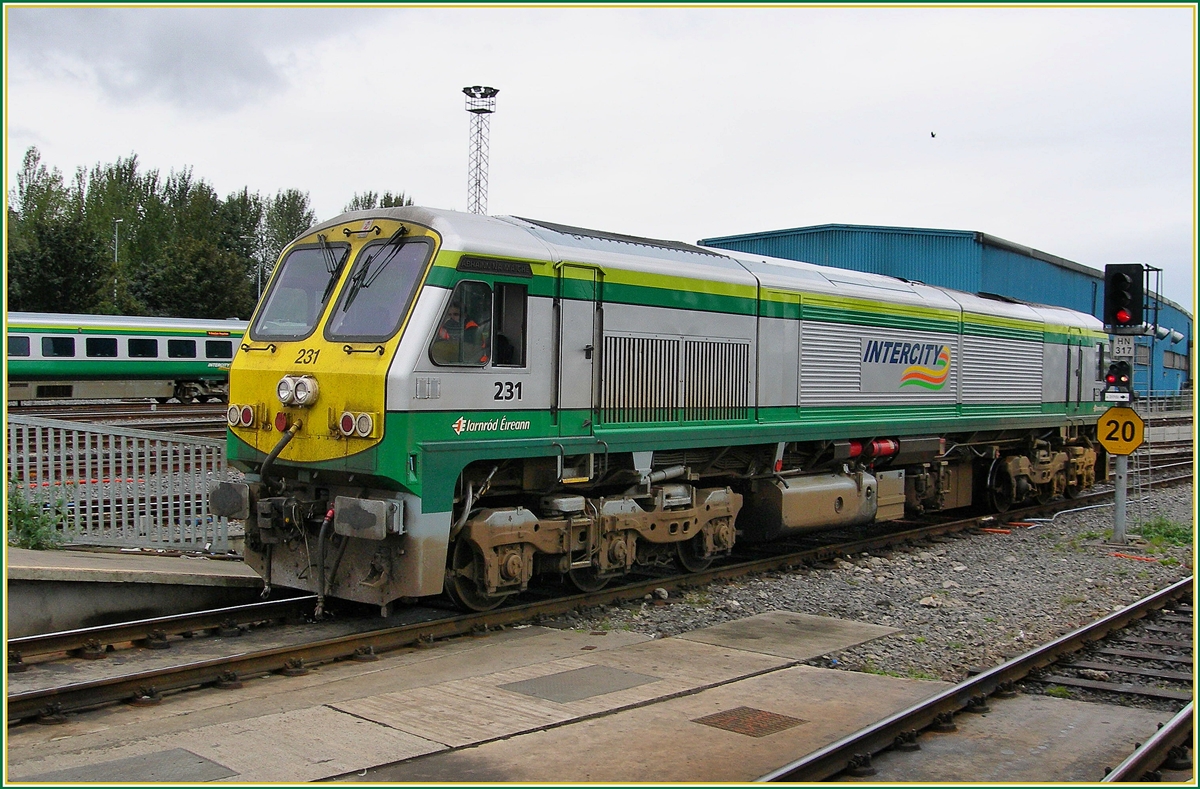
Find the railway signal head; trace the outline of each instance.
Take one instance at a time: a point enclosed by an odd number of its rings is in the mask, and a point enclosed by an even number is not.
[[[1110,264],[1105,267],[1104,323],[1118,332],[1122,330],[1137,330],[1120,333],[1139,333],[1143,323],[1143,289],[1144,269],[1141,264]]]
[[[1108,371],[1105,377],[1105,382],[1108,388],[1120,389],[1128,391],[1130,389],[1131,381],[1130,367],[1128,362],[1122,361],[1118,361],[1110,364]]]

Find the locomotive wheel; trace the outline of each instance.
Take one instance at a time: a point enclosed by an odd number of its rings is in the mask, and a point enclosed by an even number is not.
[[[704,534],[699,534],[689,540],[677,543],[677,558],[680,565],[689,572],[700,572],[708,568],[713,560],[711,556],[704,557]]]
[[[573,585],[582,592],[593,592],[598,591],[608,584],[609,579],[598,576],[596,568],[592,567],[586,568],[574,568],[570,569],[568,575]]]
[[[1015,500],[1014,484],[1011,477],[1003,466],[1001,459],[997,459],[993,463],[989,472],[987,491],[989,502],[995,511],[1001,513],[1005,512],[1011,507]]]
[[[454,603],[465,610],[485,611],[498,607],[509,595],[493,596],[486,595],[485,587],[477,581],[484,575],[484,566],[482,558],[466,539],[460,539],[455,543],[446,575],[445,588],[448,595]]]

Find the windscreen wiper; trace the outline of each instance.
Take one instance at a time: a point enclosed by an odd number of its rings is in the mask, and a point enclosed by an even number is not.
[[[344,250],[340,260],[335,260],[332,249],[328,244],[325,235],[319,233],[318,238],[320,245],[325,257],[326,267],[330,277],[323,294],[321,301],[322,305],[328,300],[333,288],[340,276],[343,267],[348,256],[349,249]]]
[[[361,290],[370,286],[396,255],[402,246],[399,242],[404,235],[408,233],[408,229],[403,225],[386,241],[384,245],[366,260],[363,265],[352,277],[348,292],[342,308],[343,312],[347,311]],[[378,267],[371,273],[371,266],[382,250],[390,246],[392,250]]]

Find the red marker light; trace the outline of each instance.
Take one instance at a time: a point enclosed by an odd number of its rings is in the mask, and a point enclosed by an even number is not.
[[[252,407],[248,405],[242,407],[240,414],[240,420],[241,426],[246,427],[250,426],[254,420],[254,411]]]
[[[342,414],[340,421],[340,431],[345,435],[350,435],[354,432],[355,426],[355,418],[353,414],[347,412]]]
[[[289,419],[286,412],[280,412],[276,414],[274,421],[274,426],[276,430],[283,432],[287,430],[289,426]]]

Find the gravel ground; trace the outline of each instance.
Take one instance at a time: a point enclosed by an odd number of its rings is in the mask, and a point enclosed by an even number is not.
[[[1192,574],[1193,546],[1157,546],[1132,539],[1123,549],[1104,544],[1112,529],[1113,507],[1061,513],[1051,522],[1002,534],[983,533],[882,553],[845,556],[830,564],[746,577],[670,594],[665,606],[649,601],[577,611],[546,623],[583,630],[626,629],[663,637],[779,609],[872,623],[901,629],[900,633],[811,661],[813,665],[928,679],[963,681],[971,668],[990,667],[1132,602]],[[1153,491],[1148,500],[1131,505],[1128,534],[1136,533],[1135,525],[1158,516],[1193,527],[1193,487],[1189,484]],[[1158,560],[1151,562],[1118,556],[1114,552]]]

